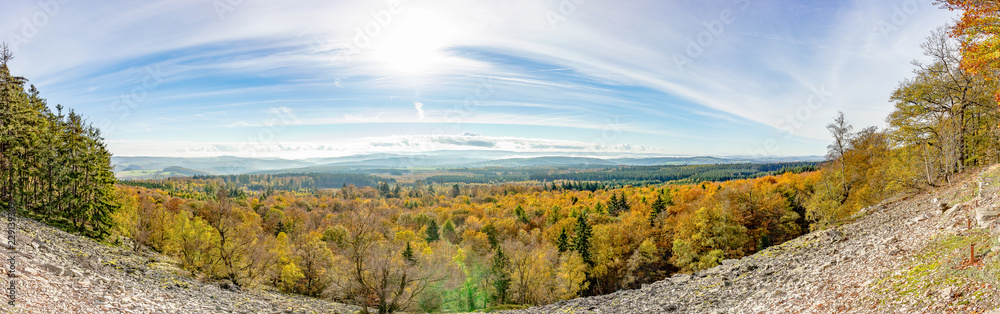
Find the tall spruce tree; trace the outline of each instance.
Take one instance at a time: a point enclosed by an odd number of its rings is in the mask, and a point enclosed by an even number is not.
[[[560,233],[557,239],[557,245],[559,252],[564,252],[568,250],[570,246],[569,239],[568,235],[565,228],[563,228]]]
[[[110,217],[117,207],[113,198],[115,179],[110,161],[111,155],[104,144],[99,130],[86,122],[84,118],[71,110],[67,116],[62,115],[63,107],[57,105],[58,115],[51,112],[46,101],[35,86],[25,87],[28,79],[11,75],[7,62],[14,58],[6,45],[0,45],[0,204],[8,208],[16,204],[18,213],[52,223],[95,238],[100,238],[106,235],[110,227]]]
[[[657,217],[666,209],[667,203],[662,197],[663,196],[658,196],[651,206],[651,211],[649,221],[650,219],[650,225],[653,226]]]
[[[426,234],[426,238],[425,238],[427,242],[432,242],[437,241],[440,237],[439,229],[437,224],[435,220],[432,219],[428,224],[427,228],[425,232]]]
[[[497,246],[493,258],[493,262],[490,269],[493,278],[494,298],[493,302],[498,305],[506,303],[509,289],[510,289],[511,279],[506,270],[510,260],[506,256],[502,248]]]
[[[584,214],[577,218],[577,224],[573,241],[573,249],[578,252],[583,260],[589,264],[593,264],[590,252],[590,238],[592,234],[591,227],[588,222],[587,215]]]

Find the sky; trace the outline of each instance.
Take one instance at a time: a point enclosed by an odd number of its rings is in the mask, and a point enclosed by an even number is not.
[[[855,127],[886,126],[884,119],[893,107],[888,97],[900,81],[912,75],[911,60],[926,60],[919,46],[933,30],[951,23],[958,14],[937,8],[930,0],[843,1],[685,0],[538,0],[470,1],[466,0],[272,1],[233,0],[97,1],[41,0],[0,3],[0,36],[16,53],[9,65],[13,74],[27,77],[50,103],[68,106],[100,128],[113,155],[194,157],[221,156],[300,158],[332,157],[375,152],[422,153],[444,150],[485,150],[607,156],[791,156],[824,155],[831,139],[825,127],[840,110]]]

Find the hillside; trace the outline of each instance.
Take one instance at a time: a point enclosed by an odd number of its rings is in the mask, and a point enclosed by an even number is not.
[[[120,171],[115,174],[116,178],[124,180],[163,179],[173,177],[184,177],[198,175],[210,175],[210,173],[193,169],[176,166],[172,166],[159,170],[136,170]]]
[[[731,163],[763,163],[821,161],[822,157],[808,156],[779,158],[775,157],[711,157],[707,156],[687,157],[633,157],[629,158],[557,156],[535,153],[504,151],[433,151],[422,154],[391,154],[387,153],[355,155],[339,157],[292,160],[276,158],[248,158],[227,156],[194,158],[162,157],[111,157],[118,179],[144,179],[201,174],[215,174],[219,175],[255,173],[322,172],[348,172],[357,170],[389,168],[398,169],[427,168],[527,167],[592,165],[597,166],[634,166],[718,164]]]
[[[29,219],[15,218],[16,230],[15,251],[9,251],[5,241],[4,260],[15,256],[17,285],[16,306],[12,309],[7,303],[6,289],[0,312],[7,313],[102,313],[106,312],[139,313],[349,313],[358,311],[356,307],[295,295],[284,294],[267,290],[242,290],[226,283],[210,283],[188,276],[189,272],[176,266],[176,262],[163,255],[144,250],[137,252],[122,247],[105,245],[84,237],[73,235]],[[7,278],[7,267],[3,267],[2,277]],[[3,226],[9,225],[4,215]]]
[[[508,313],[768,313],[892,312],[905,313],[929,312],[1000,313],[1000,243],[997,238],[1000,228],[996,215],[1000,200],[1000,166],[994,166],[986,170],[965,174],[956,184],[895,198],[865,209],[852,217],[853,221],[831,229],[817,231],[738,260],[726,260],[719,266],[692,274],[680,274],[635,290],[621,291],[608,295],[576,299]],[[975,263],[969,263],[970,244],[975,244]],[[967,225],[969,217],[973,219],[970,229]]]

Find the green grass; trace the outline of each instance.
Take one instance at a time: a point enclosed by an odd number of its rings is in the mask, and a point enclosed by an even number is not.
[[[486,312],[501,311],[512,310],[525,309],[531,307],[527,305],[509,304],[505,304],[503,305],[498,305],[492,306],[482,310],[476,311],[479,312]]]
[[[967,202],[972,200],[976,198],[978,188],[975,184],[970,186],[965,186],[957,190],[949,199],[949,204],[958,204]]]
[[[978,229],[960,234],[944,234],[935,236],[927,247],[915,256],[908,265],[889,273],[890,275],[872,283],[870,288],[879,295],[876,300],[881,306],[903,299],[915,300],[917,308],[933,305],[942,299],[938,292],[951,286],[962,291],[972,290],[948,302],[949,307],[966,305],[986,301],[995,296],[995,290],[979,289],[985,285],[996,287],[1000,282],[1000,257],[990,251],[990,247],[998,244],[996,239],[992,238],[987,231]],[[980,260],[981,267],[961,267],[968,258],[971,244],[976,244],[975,257]]]
[[[985,171],[980,175],[980,180],[986,184],[984,192],[988,193],[992,191],[996,191],[1000,185],[1000,168],[997,169],[999,170],[991,172]]]

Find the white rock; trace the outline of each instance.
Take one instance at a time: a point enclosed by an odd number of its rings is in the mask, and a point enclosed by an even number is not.
[[[983,209],[982,208],[975,211],[977,224],[981,227],[984,227],[997,218],[1000,211]]]
[[[690,280],[691,279],[691,275],[685,274],[675,274],[674,276],[669,279],[673,282],[673,283],[678,284],[686,282]]]
[[[943,299],[950,300],[954,295],[954,288],[952,287],[949,287],[942,289],[940,294]]]

